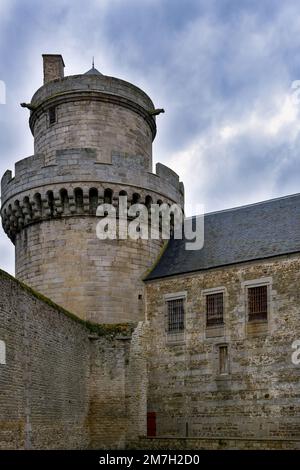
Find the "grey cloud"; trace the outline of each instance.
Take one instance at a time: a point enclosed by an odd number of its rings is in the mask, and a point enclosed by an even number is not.
[[[13,162],[32,153],[32,140],[28,128],[26,111],[19,109],[19,101],[28,101],[42,79],[40,54],[44,52],[61,52],[65,58],[67,74],[80,73],[89,68],[92,55],[96,55],[96,65],[104,73],[121,77],[142,87],[153,99],[157,106],[166,108],[166,114],[158,118],[158,134],[155,146],[155,159],[174,166],[179,173],[185,177],[187,200],[205,202],[208,211],[299,191],[297,185],[299,135],[294,121],[295,134],[291,133],[287,124],[286,131],[272,135],[247,127],[233,138],[225,141],[218,137],[218,130],[227,125],[247,123],[252,112],[266,122],[279,112],[276,98],[288,93],[291,82],[300,78],[300,9],[297,1],[247,1],[151,0],[106,1],[87,0],[84,4],[80,1],[54,0],[51,4],[34,0],[17,0],[8,4],[0,19],[0,79],[5,79],[9,85],[10,103],[0,109],[1,138],[0,173],[13,166]],[[5,254],[10,242],[0,235],[1,265],[11,266],[10,257]]]

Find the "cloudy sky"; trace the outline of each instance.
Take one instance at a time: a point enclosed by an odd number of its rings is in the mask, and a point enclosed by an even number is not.
[[[300,192],[300,128],[298,91],[292,89],[292,83],[300,79],[300,5],[298,0],[138,0],[52,0],[48,2],[40,0],[0,0],[0,78],[6,85],[6,104],[0,104],[0,173],[13,168],[14,162],[33,153],[33,142],[28,126],[28,111],[19,106],[20,102],[29,101],[33,93],[42,83],[41,53],[62,53],[66,64],[65,75],[82,73],[89,69],[94,54],[96,66],[102,73],[125,79],[143,88],[153,100],[156,106],[165,108],[166,113],[158,117],[158,134],[154,146],[154,160],[170,166],[179,173],[186,186],[186,200],[188,204],[204,204],[207,212]],[[0,238],[0,267],[14,273],[13,246],[2,232]]]

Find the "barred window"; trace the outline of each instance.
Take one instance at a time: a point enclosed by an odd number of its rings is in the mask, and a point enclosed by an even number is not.
[[[184,330],[184,300],[185,299],[181,298],[180,299],[176,299],[170,300],[167,301],[167,310],[168,318],[167,331],[170,333],[175,333],[180,332]]]
[[[207,326],[217,325],[219,324],[223,324],[224,303],[223,300],[223,292],[219,292],[221,293],[215,293],[206,295],[206,322]]]
[[[248,287],[248,317],[249,321],[258,320],[267,320],[268,310],[268,288],[265,284],[264,286]]]

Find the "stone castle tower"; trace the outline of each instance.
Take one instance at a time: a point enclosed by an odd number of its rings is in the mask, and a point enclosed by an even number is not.
[[[162,240],[99,240],[96,236],[96,225],[99,219],[96,215],[96,207],[103,202],[111,203],[118,209],[118,195],[127,195],[129,205],[138,202],[148,205],[154,203],[183,204],[183,186],[174,172],[162,164],[156,164],[156,173],[152,173],[152,145],[156,132],[156,111],[150,98],[139,88],[125,81],[103,75],[93,67],[86,74],[64,77],[64,59],[59,55],[43,55],[44,84],[34,95],[30,103],[22,105],[30,109],[30,128],[34,138],[34,155],[16,162],[14,178],[10,170],[5,173],[1,183],[2,203],[1,212],[4,230],[15,245],[16,257],[16,277],[44,295],[85,319],[97,322],[110,323],[136,321],[143,317],[144,294],[143,277],[156,260],[163,244]]]

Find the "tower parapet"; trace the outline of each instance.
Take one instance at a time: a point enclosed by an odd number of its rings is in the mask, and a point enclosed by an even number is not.
[[[183,207],[183,192],[178,175],[161,163],[156,164],[156,173],[147,172],[147,161],[142,157],[123,155],[112,155],[112,164],[98,164],[94,149],[69,149],[56,152],[59,163],[48,166],[44,165],[45,155],[35,155],[19,161],[15,167],[15,178],[9,169],[4,175],[1,182],[2,196],[2,218],[4,229],[14,243],[17,235],[23,228],[42,220],[54,219],[77,214],[96,215],[96,206],[108,200],[105,194],[111,193],[110,199],[117,206],[120,193],[127,196],[130,205],[138,201],[143,204],[150,200],[154,204],[169,204],[178,203]],[[78,199],[80,193],[80,204]]]
[[[153,103],[147,95],[135,86],[121,80],[103,76],[99,73],[62,78],[48,82],[36,92],[30,104],[30,125],[35,141],[35,154],[16,163],[14,178],[10,170],[5,173],[1,182],[2,207],[1,212],[4,230],[16,246],[16,276],[23,281],[61,305],[89,320],[100,322],[118,322],[135,321],[143,318],[143,275],[155,260],[163,244],[163,240],[99,240],[96,236],[96,209],[99,204],[110,201],[118,211],[118,195],[127,195],[129,205],[139,202],[147,206],[151,203],[184,204],[183,186],[178,177],[172,170],[161,164],[156,164],[156,173],[152,173],[152,141],[155,136],[156,128]]]

